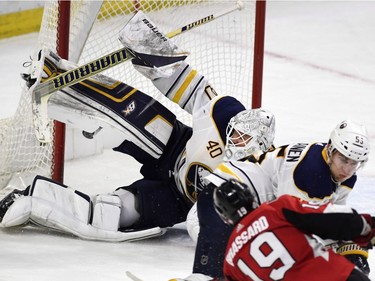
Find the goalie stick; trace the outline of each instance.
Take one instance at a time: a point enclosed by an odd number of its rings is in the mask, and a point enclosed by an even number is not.
[[[87,138],[88,139],[93,139],[95,135],[99,133],[103,128],[100,125],[97,130],[96,128],[96,130],[92,132],[82,131],[83,136]]]
[[[76,68],[56,76],[38,85],[33,89],[32,96],[32,107],[34,127],[37,139],[42,143],[48,143],[52,141],[51,124],[47,112],[47,108],[48,100],[53,93],[61,89],[78,83],[92,76],[112,67],[131,59],[134,57],[126,48],[122,48],[104,56],[94,60]],[[166,34],[167,38],[172,38],[196,27],[200,26],[237,10],[241,10],[244,6],[243,1],[238,1],[235,6],[225,10],[205,17]]]
[[[128,276],[131,280],[136,281],[143,281],[143,280],[136,276],[132,273],[130,271],[126,271],[127,278]]]

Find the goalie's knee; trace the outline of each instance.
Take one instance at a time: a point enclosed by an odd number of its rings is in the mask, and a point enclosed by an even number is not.
[[[97,195],[94,200],[93,205],[93,213],[92,226],[100,229],[112,231],[117,231],[119,227],[120,216],[121,212],[121,201],[119,197],[115,195],[111,194],[104,194],[100,195]]]

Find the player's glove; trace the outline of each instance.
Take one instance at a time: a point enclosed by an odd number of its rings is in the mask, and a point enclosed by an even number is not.
[[[368,249],[362,247],[354,243],[340,243],[337,249],[336,250],[337,253],[345,257],[351,262],[358,267],[361,271],[367,275],[369,274],[370,270],[370,268],[367,260],[368,256]]]

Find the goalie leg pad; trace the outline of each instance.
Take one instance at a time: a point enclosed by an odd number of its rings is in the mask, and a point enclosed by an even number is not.
[[[155,158],[159,158],[163,151],[171,133],[173,125],[176,119],[175,115],[154,99],[129,85],[102,75],[101,74],[60,91],[59,93],[52,95],[48,105],[48,117],[87,131],[94,131],[100,126],[106,131],[119,131],[122,135],[122,141],[118,140],[120,134],[116,134],[115,147],[125,139],[135,143]],[[74,68],[75,64],[61,58],[48,49],[42,49],[37,60],[30,68],[30,72],[25,78],[29,84],[34,84],[31,88],[53,76]]]
[[[37,224],[52,228],[64,230],[65,223],[69,227],[70,222],[74,225],[85,224],[89,222],[91,211],[91,207],[90,196],[65,186],[43,177],[36,177],[30,190],[30,195],[32,199],[32,206],[30,219]]]
[[[101,229],[112,231],[117,231],[119,227],[119,222],[121,210],[121,201],[119,197],[115,195],[109,194],[103,194],[101,195],[97,195],[95,199],[93,214],[92,226]]]
[[[31,212],[31,197],[27,196],[23,196],[14,201],[14,202],[7,211],[4,216],[0,225],[0,227],[9,227],[18,226],[26,223],[29,221]]]
[[[23,224],[29,220],[35,224],[72,234],[84,239],[115,242],[140,240],[161,235],[166,231],[158,227],[137,231],[121,232],[114,228],[118,225],[119,217],[119,197],[108,195],[98,196],[94,209],[97,213],[93,215],[95,226],[90,223],[91,213],[91,205],[90,196],[55,182],[47,178],[37,176],[32,184],[29,195],[18,198],[10,207],[4,217],[1,226],[8,227]],[[112,216],[108,222],[104,221],[108,216]],[[103,215],[104,212],[110,213]],[[100,228],[104,227],[108,229]]]
[[[86,131],[94,131],[97,127],[102,127],[104,132],[109,132],[116,137],[113,140],[113,147],[117,146],[125,139],[134,143],[155,158],[159,158],[163,152],[171,134],[176,118],[176,116],[164,106],[153,98],[134,88],[118,81],[113,81],[111,85],[108,81],[86,81],[63,90],[51,97],[48,107],[48,113],[51,118],[71,125]]]
[[[90,213],[90,201],[89,197],[50,180],[43,177],[37,176],[34,180],[30,188],[30,192],[14,201],[4,216],[2,223],[3,226],[8,227],[22,224],[30,220],[38,224],[48,227],[59,229],[59,222],[64,220],[64,218],[70,218],[87,224]]]

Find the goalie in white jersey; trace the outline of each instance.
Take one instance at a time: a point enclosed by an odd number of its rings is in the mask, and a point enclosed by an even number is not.
[[[175,115],[155,100],[138,90],[126,84],[101,75],[97,75],[73,86],[62,89],[50,99],[49,108],[50,117],[88,131],[99,127],[104,129],[99,133],[112,133],[114,150],[131,155],[143,165],[141,171],[143,178],[126,187],[122,187],[111,193],[91,196],[37,175],[30,187],[22,191],[16,190],[6,196],[0,203],[0,221],[2,227],[10,227],[30,222],[74,234],[84,239],[114,241],[126,241],[140,239],[162,234],[161,228],[185,221],[188,212],[199,193],[206,185],[205,177],[217,167],[223,160],[226,141],[226,128],[232,117],[242,121],[245,126],[241,129],[245,136],[234,132],[233,137],[245,138],[240,145],[239,140],[234,141],[239,148],[230,146],[227,151],[227,159],[235,159],[268,150],[274,139],[274,118],[272,114],[262,109],[248,110],[232,96],[217,96],[207,80],[184,61],[187,55],[160,33],[146,16],[139,12],[131,20],[120,33],[120,41],[135,54],[134,65],[141,73],[151,79],[155,86],[170,99],[178,104],[193,116],[193,129],[176,120]],[[50,77],[75,67],[68,61],[63,60],[49,50],[44,50],[33,64],[29,74],[25,76],[31,92],[35,86]]]

